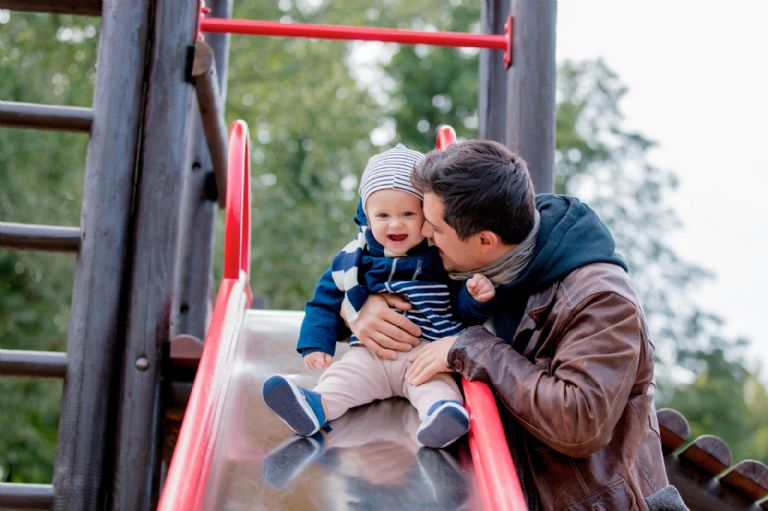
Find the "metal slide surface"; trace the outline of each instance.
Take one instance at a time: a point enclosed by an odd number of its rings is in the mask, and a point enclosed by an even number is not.
[[[464,441],[451,450],[437,450],[420,447],[414,438],[419,421],[415,408],[405,399],[391,399],[356,408],[332,423],[332,432],[307,439],[296,435],[264,405],[261,393],[262,383],[270,374],[278,373],[292,377],[297,384],[311,388],[317,382],[317,375],[307,372],[294,348],[303,312],[246,310],[233,349],[227,387],[221,398],[218,433],[214,442],[210,468],[202,500],[204,510],[429,510],[480,509],[469,452]]]
[[[424,449],[414,440],[419,421],[416,410],[404,399],[390,399],[354,409],[332,423],[332,432],[307,439],[294,435],[262,402],[262,383],[270,374],[279,373],[292,377],[297,384],[313,388],[318,376],[307,373],[294,348],[303,313],[250,310],[250,156],[247,124],[239,120],[232,123],[229,140],[223,274],[192,391],[158,505],[158,511],[241,510],[449,510],[524,511],[528,510],[505,437],[494,396],[487,384],[461,381],[470,418],[468,439],[445,450]],[[456,140],[452,127],[439,128],[437,147],[442,148]]]

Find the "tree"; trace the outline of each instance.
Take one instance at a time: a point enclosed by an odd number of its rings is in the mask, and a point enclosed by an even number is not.
[[[687,418],[691,427],[691,438],[704,434],[715,434],[726,440],[732,451],[734,461],[745,459],[758,459],[768,463],[768,425],[765,420],[768,413],[768,393],[755,375],[746,370],[740,361],[734,361],[732,356],[726,356],[725,347],[732,351],[734,347],[725,344],[710,351],[697,350],[685,353],[688,364],[696,367],[696,375],[692,382],[675,386],[669,392],[669,404]]]
[[[344,60],[349,48],[343,43],[324,41],[319,43],[304,39],[254,38],[237,38],[232,41],[227,116],[244,118],[251,126],[253,162],[252,281],[254,293],[267,297],[270,307],[300,309],[311,294],[318,277],[336,250],[354,236],[354,225],[351,220],[355,212],[358,178],[369,156],[378,151],[369,138],[378,120],[377,106],[363,89],[358,87]],[[321,17],[326,6],[313,10],[301,3],[280,2],[278,6],[240,3],[234,15],[252,19],[290,19],[299,23],[311,15]]]

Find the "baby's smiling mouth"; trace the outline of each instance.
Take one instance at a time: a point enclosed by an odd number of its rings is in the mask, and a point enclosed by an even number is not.
[[[397,242],[403,241],[409,236],[406,234],[391,234],[387,237],[391,240]]]

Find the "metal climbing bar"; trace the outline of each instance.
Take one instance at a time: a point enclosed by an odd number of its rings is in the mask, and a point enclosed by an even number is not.
[[[0,0],[0,8],[5,9],[21,11],[52,13],[84,15],[90,15],[97,16],[101,14],[102,8],[102,0]]]
[[[37,104],[18,102],[0,101],[0,126],[16,128],[48,129],[55,130],[83,132],[89,132],[93,119],[93,112],[92,108]]]
[[[46,510],[51,508],[53,500],[53,485],[44,484],[6,483],[0,483],[0,506],[4,509]]]
[[[355,26],[291,23],[272,22],[268,21],[208,18],[201,21],[201,31],[212,33],[229,33],[253,35],[320,38],[325,39],[373,41],[453,47],[468,47],[503,50],[508,50],[508,39],[506,35],[478,34],[451,32],[434,32]]]
[[[0,246],[21,249],[67,252],[77,252],[81,241],[81,232],[79,227],[70,227],[0,222]]]
[[[0,375],[5,376],[28,376],[62,378],[65,376],[67,367],[67,358],[66,353],[59,352],[16,350],[12,350],[0,349]]]

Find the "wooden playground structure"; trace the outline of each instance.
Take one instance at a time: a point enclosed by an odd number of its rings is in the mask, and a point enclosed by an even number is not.
[[[295,319],[246,311],[251,298],[247,272],[250,264],[249,163],[247,125],[235,122],[229,135],[224,120],[230,33],[276,36],[354,39],[483,48],[479,76],[480,136],[504,142],[528,161],[537,192],[552,191],[555,139],[555,0],[484,0],[481,34],[430,33],[356,27],[313,26],[231,20],[232,0],[176,0],[171,2],[104,0],[0,0],[1,9],[102,16],[93,107],[81,108],[0,101],[0,126],[75,131],[89,135],[80,226],[0,225],[0,246],[15,249],[68,252],[77,256],[67,353],[0,350],[0,376],[64,378],[54,478],[51,484],[0,484],[0,508],[78,510],[117,509],[213,509],[228,495],[225,482],[208,487],[212,470],[224,470],[215,441],[228,388],[237,389],[221,376],[236,367],[231,355],[273,335],[270,325],[279,325],[287,335],[295,330]],[[719,438],[706,436],[689,441],[686,419],[670,409],[658,412],[670,478],[693,509],[767,509],[768,479],[768,467],[749,459],[731,467],[730,450]],[[504,460],[479,461],[497,432],[471,445],[478,498],[468,498],[467,505],[491,509],[523,509]],[[208,331],[215,216],[218,208],[226,208],[227,231],[224,276]],[[201,423],[182,426],[174,465],[168,466],[184,408]],[[238,337],[237,332],[249,325],[261,333]],[[276,438],[271,438],[259,447],[272,448]],[[257,350],[253,356],[273,356]]]

